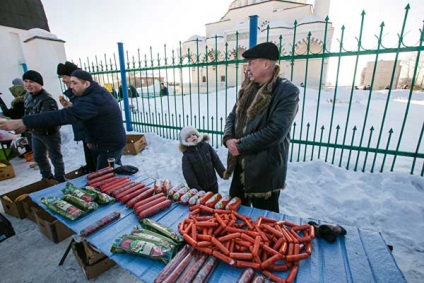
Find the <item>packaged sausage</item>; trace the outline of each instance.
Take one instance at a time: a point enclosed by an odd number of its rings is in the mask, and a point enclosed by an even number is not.
[[[156,194],[162,192],[163,192],[163,181],[161,180],[156,180],[155,184],[154,185],[154,193]]]
[[[98,204],[95,202],[88,202],[75,196],[66,194],[68,195],[63,196],[62,199],[63,200],[69,203],[86,212],[94,210],[98,208]]]
[[[95,188],[90,186],[86,186],[85,189],[82,189],[83,192],[90,193],[95,196],[95,201],[99,204],[106,204],[111,203],[115,201],[115,199],[107,194],[96,190]]]
[[[175,201],[179,201],[182,196],[190,190],[188,187],[185,187],[181,188],[176,192],[172,195],[172,199]]]
[[[217,209],[225,209],[226,205],[228,204],[231,199],[231,196],[227,195],[223,197],[215,204],[214,208]]]
[[[226,205],[225,209],[228,210],[237,210],[241,204],[241,199],[238,197],[234,197],[234,199],[233,197],[227,205]]]
[[[184,241],[183,237],[174,232],[172,229],[164,225],[154,221],[148,218],[143,218],[145,219],[140,220],[140,223],[143,228],[146,229],[153,231],[172,239],[175,242],[179,244],[179,243],[183,243]]]
[[[200,204],[204,205],[214,194],[213,192],[208,192],[200,199],[199,204]]]
[[[55,197],[41,197],[41,202],[45,204],[49,209],[71,220],[74,220],[78,218],[84,214],[84,211],[63,200],[59,199]]]
[[[217,193],[215,194],[206,201],[205,204],[207,207],[214,208],[215,204],[222,198],[221,194]]]
[[[184,204],[188,204],[188,203],[190,199],[194,194],[193,194],[189,191],[187,192],[183,195],[181,197],[179,201],[180,203]]]

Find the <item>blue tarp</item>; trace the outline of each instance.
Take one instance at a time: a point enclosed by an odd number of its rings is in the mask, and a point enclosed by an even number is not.
[[[312,254],[308,259],[300,261],[299,271],[295,282],[407,282],[396,263],[382,236],[379,232],[358,229],[354,227],[344,227],[347,231],[346,237],[339,237],[336,242],[331,244],[321,239],[314,238]],[[110,249],[114,240],[125,233],[130,233],[136,225],[140,226],[137,218],[131,209],[126,208],[123,204],[117,203],[101,206],[96,210],[74,221],[69,220],[51,211],[40,201],[42,197],[54,196],[59,197],[63,196],[62,190],[66,184],[61,184],[30,194],[31,199],[50,213],[78,234],[82,229],[114,211],[119,211],[121,215],[120,219],[108,225],[85,239],[122,267],[132,273],[143,282],[153,282],[165,266],[162,262],[128,254],[111,254]],[[189,212],[188,207],[174,202],[169,209],[155,215],[151,219],[171,227],[174,231],[178,231],[177,227],[179,222],[186,218]],[[244,269],[232,267],[225,263],[220,262],[210,278],[209,282],[236,282]],[[261,215],[279,220],[287,220],[294,223],[305,224],[311,219],[303,219],[258,209],[241,206],[238,213],[251,216],[254,221]],[[138,181],[153,186],[154,179],[139,174],[131,176]],[[76,186],[84,186],[86,182],[86,177],[82,176],[70,181]],[[284,278],[288,277],[286,272],[275,273]],[[319,223],[317,219],[312,219]]]

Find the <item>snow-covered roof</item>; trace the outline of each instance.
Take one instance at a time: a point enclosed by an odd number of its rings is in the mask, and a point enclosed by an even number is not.
[[[293,28],[293,25],[291,25],[285,22],[286,21],[278,20],[273,20],[275,21],[271,21],[266,25],[264,25],[261,29],[261,31],[267,30],[267,26],[269,26],[270,29],[282,28],[289,29]]]
[[[62,41],[55,35],[45,30],[38,28],[34,28],[27,31],[27,34],[24,40],[25,42],[30,40],[34,38],[39,38],[51,40],[56,41]]]
[[[306,17],[298,22],[298,25],[314,23],[320,22],[325,23],[325,19],[322,18],[315,15],[311,15],[307,17]]]

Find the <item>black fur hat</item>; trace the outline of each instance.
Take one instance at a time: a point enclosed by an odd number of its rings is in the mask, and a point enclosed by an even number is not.
[[[279,53],[278,48],[274,43],[270,42],[265,42],[257,45],[245,51],[242,55],[245,59],[267,59],[271,60],[276,61],[279,59]]]
[[[57,75],[62,76],[66,75],[67,76],[71,76],[72,72],[78,69],[80,69],[78,66],[71,62],[67,61],[63,64],[64,63],[59,63],[57,67]]]

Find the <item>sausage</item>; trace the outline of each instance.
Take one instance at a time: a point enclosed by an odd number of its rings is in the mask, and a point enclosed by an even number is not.
[[[297,274],[298,270],[298,266],[294,266],[290,271],[288,277],[286,278],[286,282],[289,283],[293,282]]]
[[[261,272],[271,280],[278,283],[284,283],[285,281],[284,279],[278,276],[267,270],[264,270]]]
[[[250,261],[238,260],[237,260],[235,264],[235,266],[243,268],[247,268],[260,269],[260,265],[261,264]]]
[[[218,251],[214,250],[212,254],[212,255],[221,260],[225,262],[230,265],[234,265],[235,263],[235,261],[231,258],[225,255]]]
[[[115,169],[111,167],[107,167],[102,169],[101,169],[94,172],[90,173],[87,175],[87,179],[89,180],[96,179],[94,178],[99,177],[107,173],[109,173],[113,171]]]
[[[235,198],[232,198],[228,204],[226,205],[225,209],[228,210],[234,210],[234,211],[238,209],[241,204],[241,199],[237,197],[233,197]]]
[[[309,256],[309,254],[307,253],[300,253],[302,254],[288,255],[286,257],[286,261],[289,262],[297,261],[308,258]]]
[[[126,204],[127,202],[143,192],[144,191],[143,188],[141,188],[125,195],[120,199],[118,199],[120,202]]]
[[[134,183],[133,186],[128,187],[125,185],[129,185],[131,183],[127,183],[125,182],[119,185],[116,185],[108,190],[106,191],[112,192],[110,191],[120,187],[127,187],[127,189],[118,192],[114,192],[113,194],[116,199],[120,199],[121,197],[125,195],[141,188],[145,186],[144,185],[143,183]]]
[[[107,194],[115,196],[114,195],[116,194],[123,191],[128,189],[137,184],[136,183],[131,181],[129,183],[125,182],[126,183],[122,183],[117,187],[111,188],[109,187],[107,191]]]
[[[230,252],[229,251],[221,242],[214,237],[212,237],[211,242],[220,250],[221,250],[222,253],[226,255],[229,255]]]
[[[99,189],[103,192],[108,192],[110,189],[120,185],[124,183],[128,183],[132,181],[127,177],[116,177],[118,178],[110,182],[101,184],[99,185]]]
[[[240,233],[236,232],[238,233],[231,233],[226,235],[219,238],[217,239],[221,242],[223,242],[228,241],[233,239],[238,238],[240,237]]]
[[[87,185],[89,186],[98,187],[93,185],[101,181],[104,181],[116,175],[112,172],[111,172],[95,178],[87,181]]]
[[[204,204],[205,205],[211,208],[214,208],[216,203],[222,198],[221,194],[217,193],[215,194],[207,200]]]
[[[138,202],[147,198],[153,195],[154,189],[152,188],[146,187],[146,190],[142,193],[131,200],[132,201],[133,201],[136,203],[132,206],[136,206]]]
[[[130,184],[134,182],[129,179],[126,176],[125,179],[120,179],[122,180],[113,184],[107,184],[103,187],[103,191],[108,194],[112,193],[111,192],[116,190],[120,188]]]
[[[209,256],[206,261],[202,267],[196,275],[192,282],[194,283],[207,282],[207,279],[212,272],[216,265],[217,265],[217,261],[216,257],[212,256]]]
[[[165,196],[161,196],[161,197],[143,205],[139,206],[135,209],[134,210],[136,215],[137,215],[160,203],[165,202],[163,201],[167,200]]]
[[[252,253],[244,252],[246,253],[230,252],[229,257],[233,258],[234,259],[248,260],[252,260],[253,258],[253,257]]]
[[[179,277],[185,270],[188,265],[191,261],[195,252],[194,250],[189,253],[181,260],[177,266],[175,266],[171,273],[166,277],[164,278],[162,282],[167,283],[175,283]]]
[[[188,245],[184,245],[184,246],[177,254],[164,268],[154,281],[155,283],[159,283],[164,281],[168,275],[172,273],[179,264],[187,257],[191,257],[190,253],[194,250],[193,249],[192,247]]]
[[[137,216],[139,219],[143,219],[150,216],[155,214],[164,209],[168,208],[172,203],[171,201],[166,199],[162,202],[155,205],[139,213]]]
[[[164,196],[166,195],[162,192],[157,194],[156,194],[149,197],[138,202],[137,203],[135,198],[134,198],[127,202],[127,207],[129,208],[134,207],[135,210],[137,207],[145,204],[148,203],[153,200],[156,199],[161,198],[159,197]]]
[[[253,269],[251,268],[247,268],[249,269],[245,269],[239,278],[237,282],[238,283],[250,283],[253,279],[255,277],[255,273]]]
[[[208,256],[205,254],[201,254],[195,261],[188,271],[184,274],[183,279],[182,277],[179,281],[178,279],[178,283],[190,283],[196,275],[206,260]]]
[[[200,199],[199,203],[200,205],[204,205],[214,194],[213,192],[208,192]]]

